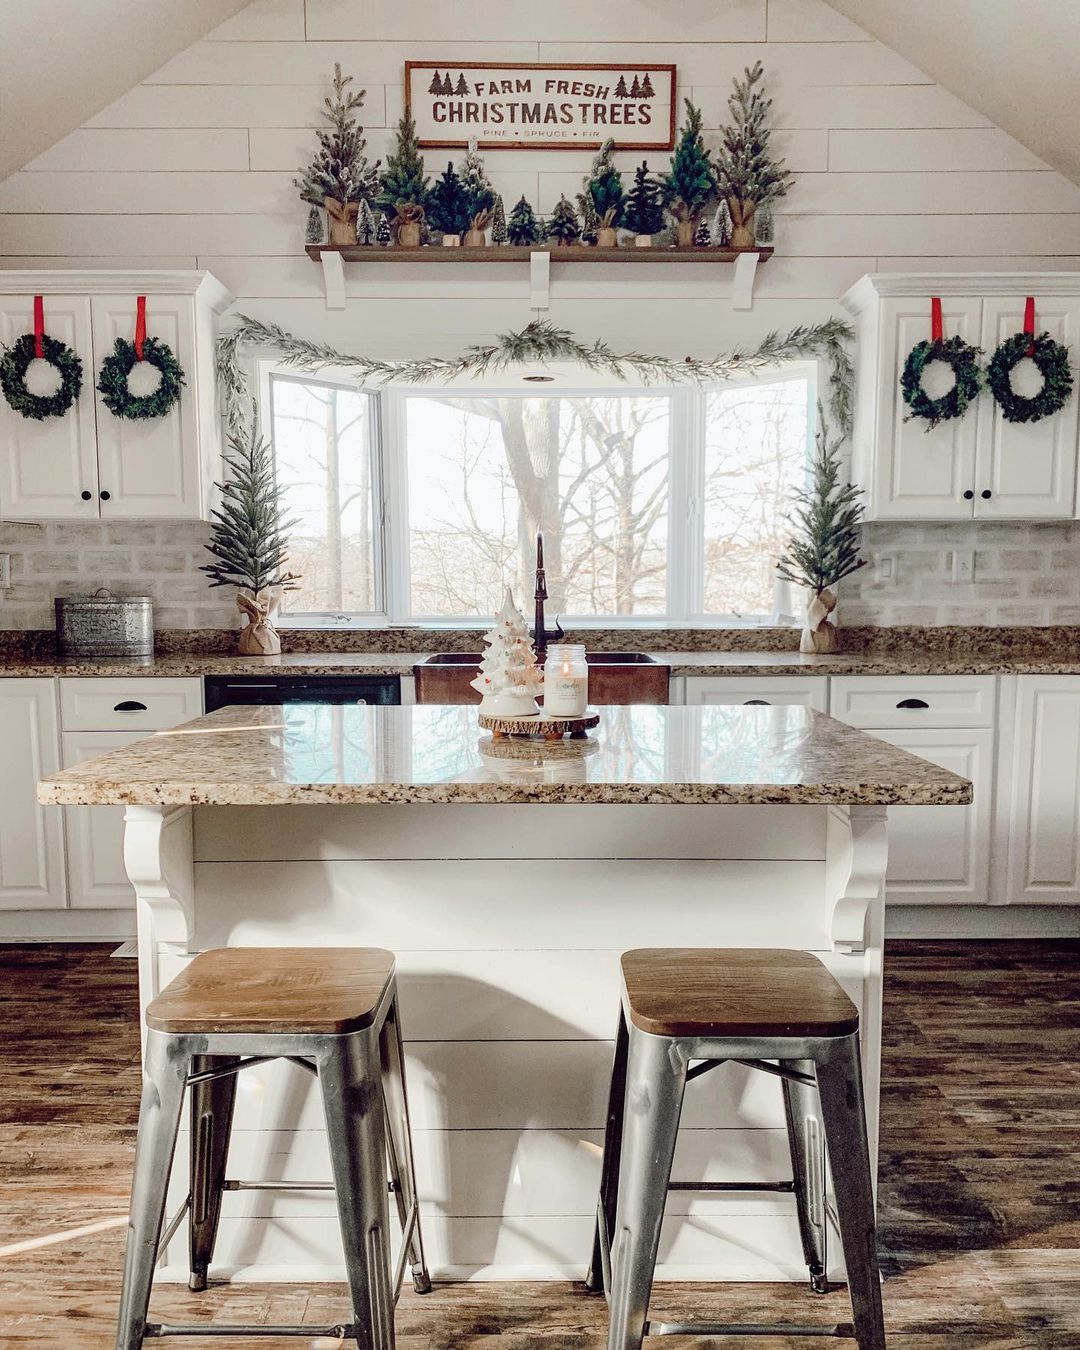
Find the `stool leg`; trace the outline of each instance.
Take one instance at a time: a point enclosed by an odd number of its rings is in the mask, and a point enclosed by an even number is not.
[[[628,1042],[628,1034],[624,1015],[620,1007],[609,1092],[593,1253],[585,1279],[586,1289],[590,1292],[605,1292],[604,1268],[609,1256],[602,1238],[600,1216],[603,1215],[604,1226],[609,1243],[615,1229],[617,1195],[619,1179],[619,1162],[622,1145]]]
[[[363,1350],[392,1350],[395,1344],[391,1282],[386,1165],[387,1153],[383,1098],[376,1038],[367,1031],[333,1038],[337,1043],[317,1057],[339,1218],[352,1301],[357,1345]]]
[[[420,1295],[431,1291],[431,1281],[423,1250],[406,1083],[405,1063],[401,1032],[398,1001],[396,993],[381,1033],[380,1046],[386,1102],[389,1152],[399,1217],[404,1226],[415,1208],[416,1214],[409,1242],[409,1253],[414,1289]]]
[[[219,1224],[237,1082],[236,1075],[192,1085],[190,1099],[191,1136],[190,1159],[190,1177],[191,1211],[189,1225],[189,1290],[205,1291]],[[225,1066],[238,1060],[236,1056],[193,1056],[192,1073]]]
[[[166,1204],[167,1191],[180,1121],[189,1059],[169,1036],[150,1031],[147,1035],[143,1080],[116,1346],[118,1350],[138,1350],[143,1344],[154,1270]]]
[[[824,1166],[824,1139],[818,1093],[814,1087],[785,1079],[782,1084],[789,1146],[794,1180],[801,1240],[813,1292],[823,1294],[830,1292],[827,1274],[827,1233],[825,1221]],[[812,1060],[783,1061],[785,1067],[813,1076],[814,1066]]]
[[[876,1251],[876,1221],[866,1129],[858,1035],[837,1038],[828,1043],[827,1058],[818,1062],[816,1068],[828,1153],[836,1194],[836,1206],[844,1252],[857,1341],[860,1350],[886,1350],[879,1270]]]
[[[626,1093],[615,1227],[612,1240],[610,1311],[608,1350],[641,1350],[685,1086],[686,1062],[673,1053],[673,1042],[667,1038],[645,1034],[632,1027],[629,1032]]]

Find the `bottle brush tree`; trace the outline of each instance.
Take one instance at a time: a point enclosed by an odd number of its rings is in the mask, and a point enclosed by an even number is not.
[[[412,216],[416,223],[415,240],[410,230],[408,239],[400,241],[414,246],[419,243],[419,226],[429,199],[429,180],[424,171],[424,162],[418,147],[414,119],[404,113],[398,123],[395,150],[388,155],[386,168],[380,178],[376,205],[391,217],[400,206],[420,207],[420,217]]]
[[[658,180],[650,173],[646,160],[635,171],[633,184],[627,197],[624,215],[624,224],[638,236],[648,238],[660,232],[664,223],[663,216],[661,186]]]
[[[772,245],[775,230],[773,214],[771,208],[767,203],[758,207],[754,214],[754,226],[755,242],[759,244]]]
[[[466,153],[457,172],[465,191],[468,215],[470,219],[479,214],[492,211],[494,206],[495,192],[487,175],[483,159],[478,150],[475,138],[469,140]]]
[[[581,239],[584,244],[595,245],[598,241],[598,233],[601,227],[601,223],[590,196],[586,194],[579,199],[581,226]]]
[[[841,438],[830,441],[821,405],[809,485],[797,492],[790,522],[794,529],[776,569],[779,576],[811,591],[801,645],[802,651],[825,652],[836,650],[836,628],[828,619],[837,602],[834,589],[842,579],[866,565],[859,555],[860,525],[864,511],[861,491],[849,482],[842,482]]]
[[[685,99],[686,121],[679,134],[668,172],[663,182],[664,204],[676,222],[678,243],[682,246],[692,245],[698,218],[716,191],[716,174],[704,145],[701,112],[690,100]]]
[[[313,204],[309,209],[305,227],[305,243],[317,245],[322,244],[324,239],[324,230],[322,217],[319,207]]]
[[[359,202],[373,197],[377,187],[379,161],[370,164],[365,154],[366,142],[357,114],[363,103],[366,91],[349,91],[352,76],[342,77],[340,64],[335,64],[333,86],[334,98],[327,97],[322,115],[330,125],[317,132],[318,148],[313,160],[294,181],[302,200],[325,207],[329,218],[331,244],[356,243],[355,223]]]
[[[578,198],[584,219],[590,219],[590,210],[599,220],[597,231],[599,245],[610,247],[616,244],[615,231],[623,225],[626,205],[626,197],[621,176],[614,164],[614,139],[608,138],[603,143],[593,162],[590,174],[583,180],[583,191]],[[607,231],[602,236],[600,230]]]
[[[557,204],[546,228],[547,236],[555,241],[557,246],[568,246],[577,242],[581,235],[581,226],[573,205],[563,194]]]
[[[508,240],[514,246],[529,246],[540,242],[542,238],[542,229],[532,206],[523,194],[513,208],[507,224]]]
[[[746,68],[742,79],[736,78],[728,102],[732,122],[721,131],[722,142],[716,156],[717,189],[728,205],[733,225],[731,242],[734,247],[753,247],[755,243],[753,220],[755,212],[785,196],[793,179],[783,160],[772,157],[769,146],[771,134],[770,119],[772,100],[765,96],[763,86],[763,68],[760,60],[751,68]]]
[[[377,227],[374,213],[369,201],[365,199],[360,204],[357,216],[356,226],[357,242],[365,246],[372,246],[376,241],[376,235]]]
[[[496,246],[506,244],[508,239],[508,229],[502,195],[496,195],[494,207],[492,212],[491,233],[491,243]]]
[[[455,171],[452,163],[448,162],[446,170],[437,180],[432,190],[428,207],[428,220],[432,227],[447,236],[458,239],[469,226],[470,220],[467,197],[463,184]]]

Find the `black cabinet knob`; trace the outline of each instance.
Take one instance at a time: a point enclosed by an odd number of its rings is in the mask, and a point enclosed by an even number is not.
[[[973,500],[975,494],[973,490],[969,489],[964,491],[962,495],[965,500]]]
[[[770,706],[768,700],[760,699],[749,699],[744,701],[744,706]]]
[[[88,490],[83,490],[80,495],[83,501],[88,501],[92,499],[92,493]]]
[[[102,490],[99,495],[102,501],[108,501],[111,497],[111,493],[107,490]]]
[[[985,489],[981,491],[980,495],[982,499],[987,500],[992,497],[992,493],[990,489]]]

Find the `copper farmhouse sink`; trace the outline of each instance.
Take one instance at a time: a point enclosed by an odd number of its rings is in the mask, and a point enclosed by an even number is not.
[[[670,667],[648,653],[634,652],[595,652],[587,655],[590,671],[589,693],[591,705],[667,704]],[[425,658],[414,666],[417,702],[451,704],[479,703],[480,695],[469,685],[481,661],[481,653],[439,653]]]

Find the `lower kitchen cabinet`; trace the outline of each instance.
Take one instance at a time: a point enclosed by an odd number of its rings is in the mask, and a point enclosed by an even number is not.
[[[1006,833],[1007,847],[1000,847],[995,859],[1004,870],[1003,902],[1018,904],[1080,904],[1080,676],[1062,675],[1017,677],[1011,755],[1003,767],[1002,790],[1005,795],[998,834]]]
[[[828,708],[828,681],[826,676],[803,676],[787,678],[763,676],[759,678],[692,676],[685,679],[685,703],[690,706],[770,704],[780,706],[793,705],[804,706],[820,712],[826,712]]]
[[[67,895],[62,817],[58,808],[40,806],[35,798],[38,779],[58,771],[60,756],[56,682],[50,678],[7,678],[0,680],[0,741],[4,754],[4,771],[0,785],[0,908],[11,910],[63,909],[66,905]]]
[[[123,854],[124,808],[120,806],[80,807],[63,807],[67,848],[69,905],[73,908],[108,909],[134,907],[135,895],[125,872]],[[63,767],[69,768],[144,738],[145,732],[65,732],[62,737]]]

